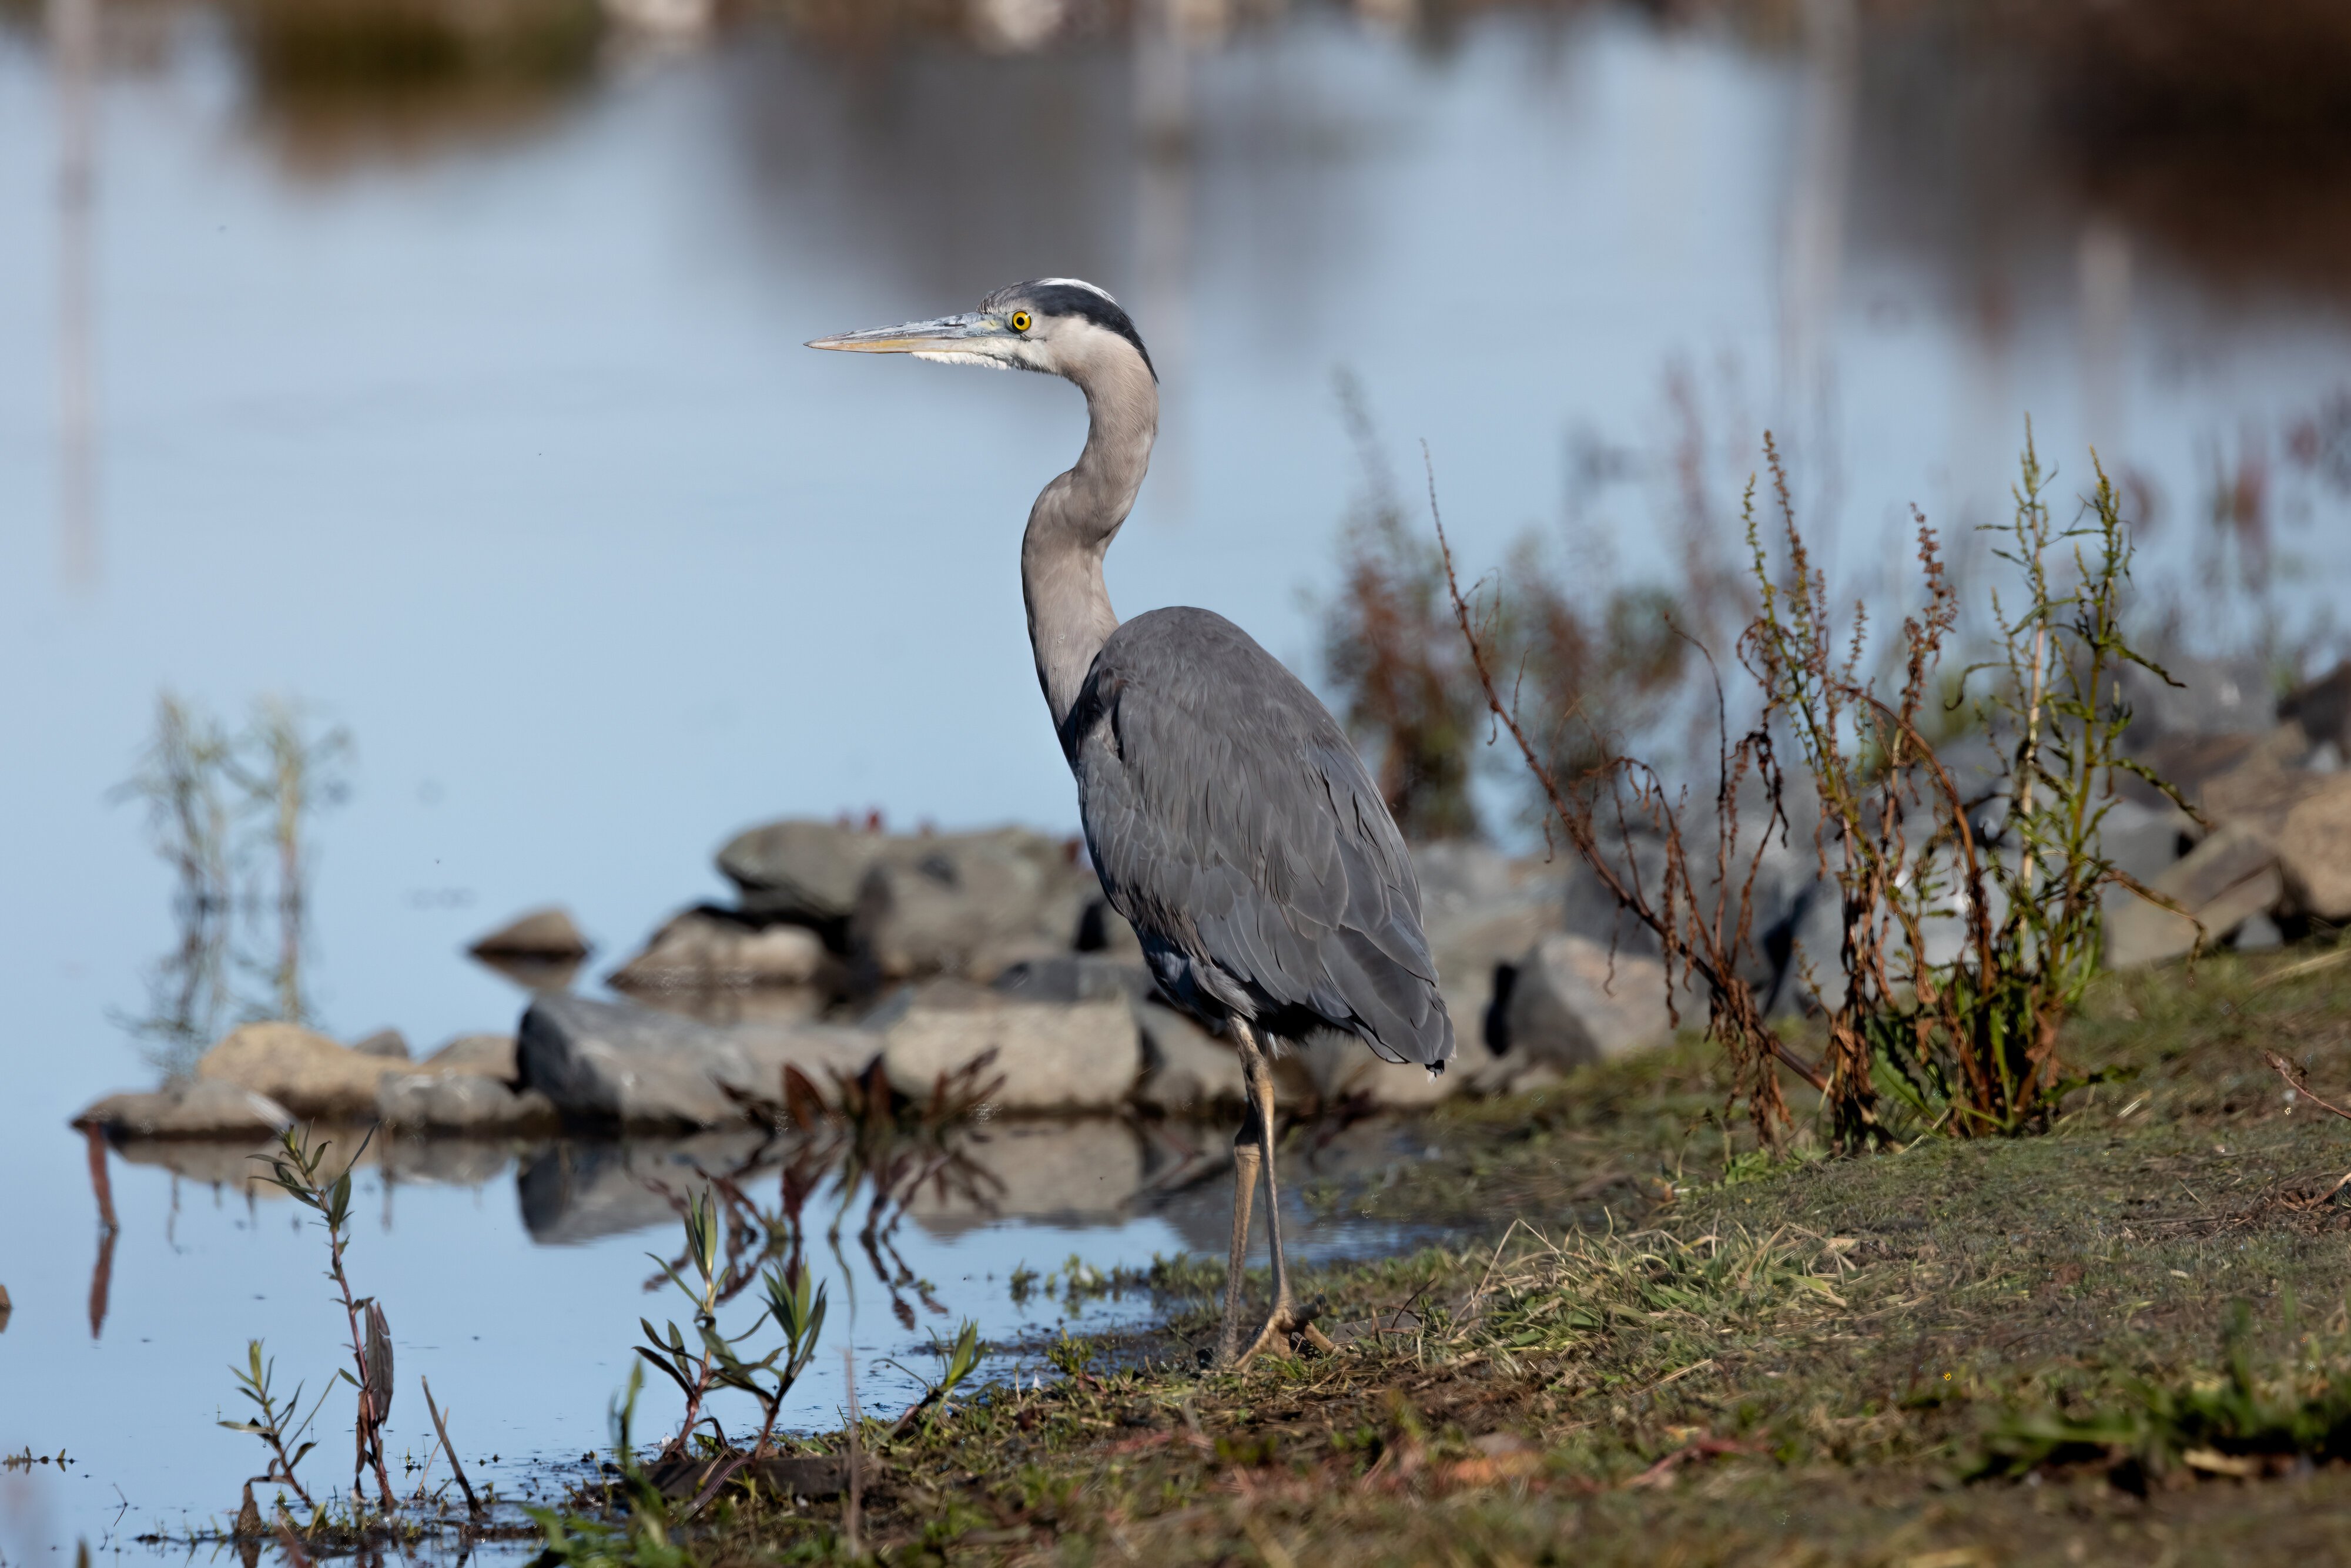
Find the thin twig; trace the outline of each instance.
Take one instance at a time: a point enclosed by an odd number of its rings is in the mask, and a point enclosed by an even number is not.
[[[853,1347],[844,1345],[843,1352],[849,1418],[847,1431],[846,1497],[843,1517],[843,1539],[849,1556],[853,1559],[862,1554],[859,1540],[860,1528],[861,1477],[859,1437],[860,1418],[856,1399]]]
[[[2351,1121],[2351,1113],[2322,1098],[2311,1091],[2302,1070],[2274,1051],[2265,1051],[2264,1055],[2268,1063],[2299,1096],[2309,1099],[2312,1103],[2340,1118]]]
[[[447,1434],[444,1414],[434,1402],[429,1387],[429,1379],[420,1378],[425,1400],[443,1448],[447,1454],[457,1482],[465,1499],[471,1516],[479,1517],[484,1511],[465,1473],[455,1449]]]

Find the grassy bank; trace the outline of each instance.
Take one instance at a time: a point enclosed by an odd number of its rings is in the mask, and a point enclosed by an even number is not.
[[[1901,1563],[2329,1561],[2351,1552],[2351,1468],[2327,1462],[2351,1440],[2350,1205],[2309,1202],[2351,1164],[2351,1126],[2286,1095],[2262,1049],[2307,1063],[2316,1092],[2351,1083],[2351,965],[2280,978],[2289,956],[2103,980],[2069,1041],[2075,1063],[2136,1071],[2079,1095],[2053,1136],[1967,1144],[1934,1141],[1881,1158],[1765,1164],[1719,1128],[1725,1088],[1697,1047],[1595,1070],[1539,1095],[1446,1109],[1415,1130],[1442,1152],[1388,1179],[1323,1185],[1322,1205],[1449,1226],[1458,1244],[1309,1273],[1339,1352],[1261,1361],[1236,1375],[1201,1373],[1217,1266],[1165,1270],[1163,1325],[1146,1336],[1065,1342],[1052,1353],[1068,1375],[1047,1388],[988,1388],[935,1424],[893,1439],[868,1422],[858,1544],[891,1562]],[[842,1556],[843,1504],[729,1499],[682,1538],[705,1564]]]

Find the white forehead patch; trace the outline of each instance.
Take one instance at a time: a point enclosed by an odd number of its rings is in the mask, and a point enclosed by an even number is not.
[[[1084,289],[1113,304],[1117,304],[1116,300],[1106,289],[1085,280],[1070,277],[1049,277],[1036,280],[1037,284],[1042,286],[1067,286]]]

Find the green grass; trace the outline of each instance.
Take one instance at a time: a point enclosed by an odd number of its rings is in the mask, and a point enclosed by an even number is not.
[[[861,1546],[890,1562],[1232,1563],[2313,1563],[2351,1556],[2351,1202],[2303,1206],[2351,1165],[2351,1125],[2287,1101],[2262,1048],[2304,1061],[2319,1093],[2351,1086],[2351,967],[2260,987],[2286,959],[2229,959],[2100,983],[2067,1043],[2075,1066],[2133,1069],[2132,1078],[2076,1094],[2049,1136],[1921,1145],[1872,1159],[1762,1161],[1723,1120],[1727,1088],[1697,1046],[1593,1070],[1536,1096],[1444,1108],[1410,1130],[1442,1151],[1395,1176],[1325,1184],[1323,1204],[1445,1228],[1452,1240],[1391,1258],[1302,1271],[1341,1349],[1208,1375],[1194,1357],[1213,1333],[1214,1268],[1169,1267],[1134,1280],[1165,1306],[1152,1332],[1056,1345],[1062,1379],[1045,1389],[992,1386],[896,1442],[869,1423]],[[705,1565],[841,1557],[841,1505],[737,1499],[687,1543]]]

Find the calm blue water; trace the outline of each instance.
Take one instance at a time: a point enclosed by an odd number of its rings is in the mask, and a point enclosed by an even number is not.
[[[321,1019],[347,1037],[394,1024],[418,1044],[513,1023],[519,994],[455,956],[465,939],[528,904],[564,902],[611,954],[716,884],[707,856],[737,827],[774,814],[882,808],[894,822],[1075,824],[1021,634],[1014,544],[1034,491],[1076,451],[1081,405],[1056,382],[803,352],[817,333],[961,308],[1015,277],[1076,273],[1130,304],[1165,375],[1166,428],[1153,479],[1109,566],[1118,605],[1207,604],[1311,672],[1312,609],[1357,473],[1331,388],[1355,372],[1410,491],[1426,437],[1466,557],[1482,568],[1522,528],[1578,517],[1635,574],[1673,549],[1677,365],[1700,420],[1699,470],[1727,501],[1768,423],[1794,443],[1805,503],[1858,587],[1897,570],[1908,502],[1953,525],[1993,516],[2025,413],[2074,476],[2088,438],[2159,501],[2144,583],[2197,592],[2212,575],[2197,522],[2216,475],[2258,445],[2268,465],[2286,622],[2341,593],[2339,501],[2285,464],[2282,433],[2344,384],[2343,300],[2263,270],[2259,234],[2220,265],[2069,186],[2038,149],[1980,136],[1960,93],[1818,47],[1770,48],[1608,16],[1481,18],[1429,48],[1317,10],[1196,52],[1187,65],[1188,153],[1153,155],[1136,128],[1136,54],[1122,44],[1029,59],[927,47],[852,66],[764,33],[612,70],[528,120],[327,141],[255,99],[209,16],[176,8],[137,19],[95,90],[97,191],[81,274],[58,216],[60,88],[38,37],[0,32],[0,945],[9,1007],[0,1029],[0,1277],[16,1306],[0,1344],[0,1449],[70,1450],[72,1478],[0,1473],[0,1558],[31,1561],[62,1543],[228,1507],[248,1441],[211,1426],[245,1338],[266,1333],[289,1375],[327,1371],[332,1324],[284,1209],[117,1165],[122,1225],[102,1336],[88,1322],[95,1210],[70,1113],[148,1071],[122,1023],[172,936],[168,873],[110,789],[129,773],[163,686],[236,717],[262,693],[294,694],[355,737],[350,798],[319,827],[309,977]],[[467,1450],[573,1455],[597,1442],[659,1231],[538,1246],[507,1176],[370,1192],[354,1267],[392,1302],[402,1356],[449,1394]],[[910,1267],[1017,1327],[1001,1280],[1016,1262],[1143,1260],[1184,1240],[1162,1215],[907,1233]],[[58,419],[64,360],[95,386],[89,506],[75,505]],[[918,1343],[867,1291],[853,1335],[869,1355]],[[88,287],[87,352],[73,360],[72,277]]]

